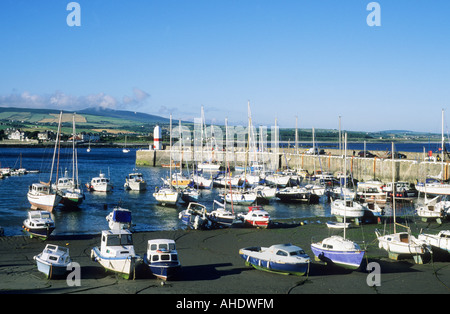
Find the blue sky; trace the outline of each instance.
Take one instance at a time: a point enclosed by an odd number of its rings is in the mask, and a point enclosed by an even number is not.
[[[378,1],[381,8],[381,27],[369,27],[366,22],[368,0],[238,0],[132,0],[79,0],[81,11],[81,27],[69,27],[66,22],[68,0],[1,0],[0,8],[0,105],[74,110],[97,106],[143,112],[168,117],[171,112],[175,119],[192,119],[199,116],[203,104],[207,120],[223,123],[226,117],[232,124],[247,124],[247,101],[250,100],[253,124],[273,125],[276,117],[280,127],[294,127],[297,115],[300,128],[338,128],[338,117],[342,116],[342,129],[370,131],[400,129],[429,132],[441,132],[441,109],[450,109],[450,1],[400,0]],[[446,110],[446,120],[450,120],[450,113]]]

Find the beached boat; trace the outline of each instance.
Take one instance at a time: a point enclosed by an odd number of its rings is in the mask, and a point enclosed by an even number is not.
[[[239,249],[239,254],[245,261],[248,266],[252,266],[257,269],[272,272],[284,274],[289,274],[301,276],[308,272],[310,263],[310,258],[300,247],[289,244],[278,244],[268,247],[248,247]]]
[[[166,186],[162,186],[164,187],[158,188],[156,186],[153,196],[157,201],[159,204],[164,205],[175,205],[179,199],[180,197],[180,192],[177,191],[171,187]]]
[[[45,274],[47,278],[51,279],[59,276],[63,276],[67,271],[67,267],[71,262],[69,254],[69,249],[65,247],[60,246],[51,244],[47,244],[43,251],[39,254],[33,257],[36,262],[38,270],[39,271]]]
[[[316,258],[327,263],[331,263],[348,268],[355,269],[360,267],[365,251],[361,249],[357,243],[345,238],[345,237],[335,235],[327,238],[319,242],[311,244],[311,248]]]
[[[130,229],[132,225],[131,211],[128,209],[123,208],[119,207],[115,207],[112,212],[109,213],[106,217],[109,227],[111,230],[115,230]]]
[[[350,227],[350,223],[344,222],[339,222],[330,221],[326,222],[326,224],[329,229],[341,229],[348,228]]]
[[[104,174],[100,172],[98,177],[93,177],[91,180],[90,184],[86,184],[87,188],[91,191],[102,192],[108,192],[112,191],[113,187],[111,183],[109,178],[105,177],[105,174]]]
[[[153,275],[164,280],[167,280],[174,276],[181,268],[181,264],[178,258],[175,241],[170,239],[151,239],[153,240],[148,240],[147,251],[144,255],[144,263],[148,265]]]
[[[430,220],[428,219],[436,220],[441,223],[441,219],[446,215],[448,210],[450,207],[450,201],[440,200],[442,196],[438,196],[428,201],[421,206],[416,206],[416,214],[420,217],[425,221]]]
[[[146,190],[147,186],[147,183],[144,179],[142,173],[137,172],[133,172],[133,173],[128,174],[125,180],[124,187],[127,190],[142,191]]]
[[[51,216],[51,213],[47,211],[38,210],[36,211],[29,211],[27,219],[24,220],[23,225],[23,230],[28,233],[31,237],[36,236],[44,239],[48,238],[55,228],[55,223]]]
[[[187,209],[183,210],[179,213],[179,219],[181,219],[184,224],[190,228],[195,229],[207,229],[211,228],[212,224],[208,217],[206,208],[204,205],[194,202],[188,204]]]
[[[393,220],[394,218],[393,229],[394,227],[393,233],[383,234],[376,228],[375,233],[379,242],[379,247],[387,251],[389,255],[389,258],[396,260],[403,256],[413,257],[416,263],[421,264],[423,263],[422,256],[430,252],[430,248],[426,242],[419,240],[411,234],[411,230],[408,226],[404,226],[396,222],[396,198],[394,193],[392,200]],[[397,232],[397,225],[398,225],[408,230],[407,231],[401,232]],[[394,163],[392,163],[392,176],[394,179]],[[392,142],[392,154],[394,157],[394,145]]]
[[[33,183],[29,188],[27,195],[28,200],[30,203],[32,209],[44,210],[52,212],[55,207],[59,204],[62,198],[60,194],[53,190],[50,185],[42,183]]]
[[[101,234],[101,247],[94,247],[91,251],[91,259],[98,262],[106,269],[118,273],[127,279],[134,275],[135,268],[143,259],[135,253],[131,232],[128,230],[122,229],[124,230],[104,230]]]
[[[304,187],[298,186],[292,187],[287,187],[280,190],[276,193],[276,197],[277,197],[283,202],[294,203],[298,202],[302,203],[317,204],[320,198],[318,195],[312,193]]]
[[[418,239],[419,241],[423,241],[429,245],[433,247],[441,249],[450,253],[450,230],[442,230],[437,234],[430,234],[422,233],[418,235]]]
[[[356,199],[362,203],[376,203],[382,205],[386,203],[386,193],[382,190],[384,183],[380,181],[374,180],[370,180],[363,182],[358,182],[357,186]]]
[[[260,228],[268,228],[268,227],[270,223],[270,216],[268,212],[264,210],[263,210],[262,206],[250,206],[248,207],[249,211],[245,214],[238,214],[237,217],[243,220],[248,225]]]

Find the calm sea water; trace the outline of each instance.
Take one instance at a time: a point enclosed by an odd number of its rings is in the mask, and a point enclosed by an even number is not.
[[[170,230],[184,228],[178,217],[179,212],[186,208],[187,204],[180,203],[175,207],[167,207],[158,205],[152,194],[156,186],[161,185],[161,177],[167,175],[168,169],[156,167],[141,167],[136,170],[142,172],[148,183],[147,190],[142,192],[124,190],[123,186],[127,174],[134,171],[135,167],[136,150],[131,150],[128,154],[124,154],[120,148],[94,148],[89,153],[84,149],[78,149],[78,157],[79,177],[83,185],[101,172],[110,177],[114,187],[112,193],[85,192],[86,198],[78,210],[69,210],[59,207],[54,210],[54,219],[56,224],[55,235],[79,234],[96,234],[109,228],[105,218],[112,208],[119,204],[123,207],[131,210],[136,231]],[[53,148],[10,148],[0,147],[0,159],[1,167],[19,168],[21,162],[23,168],[31,170],[39,170],[39,173],[19,176],[11,176],[0,180],[0,226],[4,228],[5,236],[22,235],[22,222],[26,218],[30,205],[26,196],[28,188],[32,183],[41,181],[48,182],[50,174],[50,169],[53,152]],[[274,219],[289,218],[330,217],[330,206],[324,197],[320,203],[315,205],[297,204],[285,204],[274,201],[264,207]],[[71,149],[62,149],[60,159],[59,168],[60,176],[66,168],[71,174]],[[218,191],[214,189],[210,191],[204,189],[200,202],[212,209],[213,199],[218,199]],[[248,207],[242,206],[235,206],[235,212],[246,212]]]

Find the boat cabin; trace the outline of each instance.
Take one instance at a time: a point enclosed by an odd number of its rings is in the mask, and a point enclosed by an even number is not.
[[[41,183],[34,183],[30,186],[29,187],[29,192],[35,195],[42,194],[49,194],[50,192],[50,188],[48,185]]]
[[[38,210],[36,211],[30,211],[28,212],[29,226],[34,228],[45,227],[50,223],[54,225],[53,219],[51,217],[51,213],[47,211],[44,211]]]
[[[101,237],[101,246],[100,251],[103,256],[111,257],[115,257],[128,256],[130,255],[134,256],[135,254],[132,238],[132,235],[130,231],[125,229],[120,230],[103,230]]]
[[[150,263],[159,262],[178,262],[178,255],[176,249],[175,241],[168,239],[154,239],[152,240],[148,240],[147,253],[147,258]]]
[[[68,248],[55,245],[51,244],[47,244],[40,257],[42,260],[47,261],[53,264],[65,264],[70,263],[69,249]]]

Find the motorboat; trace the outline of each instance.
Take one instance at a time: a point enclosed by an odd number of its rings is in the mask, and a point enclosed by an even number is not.
[[[38,270],[46,275],[46,277],[50,279],[65,275],[67,272],[67,266],[70,265],[71,261],[69,254],[69,249],[65,247],[52,244],[47,244],[43,251],[39,254],[33,257],[36,262]]]
[[[357,187],[356,197],[358,201],[365,203],[369,203],[386,204],[386,193],[382,190],[384,183],[380,181],[376,180],[370,180],[363,182],[358,182]]]
[[[40,210],[33,210],[28,212],[28,217],[24,220],[23,225],[23,230],[28,233],[31,237],[36,236],[44,239],[48,238],[55,228],[55,223],[51,216],[51,212]]]
[[[228,227],[232,225],[236,220],[236,215],[230,211],[225,208],[225,204],[220,203],[215,200],[214,199],[214,204],[218,204],[218,207],[214,209],[214,210],[207,214],[212,221],[216,224],[220,226],[224,226]]]
[[[292,187],[287,187],[280,190],[276,193],[276,197],[278,197],[282,202],[286,202],[290,203],[291,202],[295,203],[299,202],[303,203],[316,204],[319,202],[320,197],[317,195],[312,193],[304,187],[298,186]]]
[[[126,180],[125,178],[126,182],[124,184],[124,188],[128,190],[140,191],[144,191],[147,187],[147,183],[144,179],[142,173],[135,172],[127,175]]]
[[[103,230],[101,234],[101,243],[100,247],[94,247],[91,251],[91,259],[98,262],[106,269],[117,273],[128,279],[132,276],[134,277],[134,272],[137,265],[142,262],[142,258],[135,253],[131,231],[124,229],[120,230]]]
[[[399,181],[401,182],[389,182],[385,184],[382,188],[383,191],[387,193],[387,198],[392,198],[392,194],[393,188],[394,187],[395,194],[396,200],[410,200],[417,197],[418,195],[418,191],[413,187],[415,186],[407,182]]]
[[[256,269],[266,271],[284,274],[288,274],[302,276],[309,271],[310,261],[310,257],[306,254],[304,250],[297,246],[290,244],[277,244],[269,247],[261,247],[257,246],[242,248],[239,251],[239,256],[245,260],[246,265],[252,266]]]
[[[450,253],[450,230],[442,230],[437,234],[430,234],[422,233],[418,235],[418,240],[424,242],[433,247],[441,249]]]
[[[268,228],[268,227],[270,223],[270,216],[268,212],[264,210],[262,206],[258,205],[259,206],[248,206],[249,211],[245,214],[238,214],[237,217],[243,220],[248,225],[260,228]]]
[[[112,212],[109,213],[106,217],[109,227],[111,230],[115,230],[130,229],[132,226],[131,210],[123,208],[118,206],[114,208]]]
[[[153,240],[148,240],[147,251],[144,255],[144,263],[148,265],[153,275],[164,280],[167,280],[174,276],[181,268],[181,264],[178,258],[175,241],[170,239],[151,239]]]
[[[177,191],[169,186],[164,186],[160,188],[156,187],[153,196],[157,201],[159,204],[166,205],[175,205],[179,199],[180,197],[180,192]]]
[[[330,263],[347,268],[356,269],[360,267],[365,251],[361,249],[357,243],[338,235],[334,235],[323,240],[319,242],[313,243],[311,244],[311,248],[314,254],[316,259],[323,261],[327,263]]]
[[[208,217],[207,212],[206,206],[195,202],[188,203],[187,209],[183,210],[179,213],[179,219],[181,219],[184,224],[190,228],[195,229],[208,229],[212,227],[212,223]]]
[[[39,183],[33,183],[29,188],[27,195],[28,200],[31,205],[31,209],[43,210],[47,211],[52,212],[55,207],[59,204],[62,198],[60,194],[53,190],[49,184]]]
[[[90,184],[87,184],[87,188],[91,191],[104,192],[108,192],[112,191],[113,187],[111,183],[109,178],[105,177],[105,173],[104,175],[101,171],[98,177],[93,177],[91,180]]]

